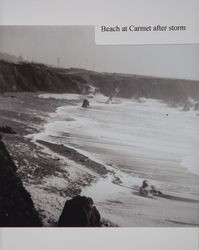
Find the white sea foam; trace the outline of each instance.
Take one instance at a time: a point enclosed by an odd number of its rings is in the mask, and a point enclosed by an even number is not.
[[[57,142],[67,143],[80,150],[84,153],[86,152],[98,159],[106,162],[106,156],[108,161],[118,164],[118,158],[125,159],[125,162],[129,161],[128,165],[130,165],[134,156],[155,159],[169,159],[183,161],[183,166],[190,170],[195,169],[193,172],[199,174],[199,168],[192,166],[193,161],[185,162],[185,158],[191,155],[197,155],[197,150],[199,146],[199,118],[194,111],[185,112],[169,107],[165,104],[157,101],[149,99],[144,102],[139,102],[117,98],[114,104],[105,104],[107,97],[101,95],[97,95],[94,100],[90,100],[91,108],[87,109],[81,109],[80,106],[68,106],[58,108],[56,113],[52,115],[50,122],[46,124],[43,132],[36,135],[37,139],[52,140],[52,136]],[[57,93],[56,98],[64,98],[72,98],[76,99],[78,95],[67,94],[59,95]],[[68,134],[71,136],[64,139],[64,134]],[[49,93],[42,96],[49,96]],[[113,161],[115,156],[116,162]],[[57,136],[59,139],[55,139]]]
[[[183,158],[181,163],[183,167],[188,168],[189,168],[190,171],[197,175],[199,175],[199,157],[196,153],[195,155],[186,156]]]
[[[66,94],[59,94],[47,93],[43,93],[45,94],[40,94],[39,97],[41,98],[50,99],[48,98],[59,99],[74,100],[79,100],[81,97],[81,95],[77,94],[72,94],[66,93],[68,94],[64,93]]]

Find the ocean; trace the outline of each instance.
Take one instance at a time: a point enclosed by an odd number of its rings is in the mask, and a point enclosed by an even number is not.
[[[82,194],[87,195],[92,197],[102,213],[104,217],[119,225],[126,226],[148,226],[167,225],[171,214],[178,210],[181,204],[175,204],[175,210],[169,203],[162,199],[147,199],[139,196],[138,190],[144,179],[148,180],[160,190],[165,193],[187,199],[199,199],[199,186],[197,182],[199,178],[199,169],[198,165],[199,161],[198,153],[199,143],[199,119],[198,112],[193,110],[183,112],[182,107],[170,107],[165,103],[159,100],[147,99],[142,98],[138,100],[130,99],[114,98],[112,103],[106,104],[107,97],[99,94],[88,100],[90,103],[90,108],[81,108],[82,96],[69,94],[61,95],[45,94],[41,97],[47,98],[52,97],[80,101],[75,105],[69,105],[58,108],[56,112],[51,115],[42,132],[35,135],[35,140],[40,139],[59,144],[63,144],[74,149],[95,161],[99,162],[112,172],[105,178],[101,177],[92,185],[82,190]],[[183,215],[181,221],[191,224],[194,219],[190,214],[182,209]],[[168,212],[163,215],[161,211],[164,206],[168,206]],[[199,211],[198,203],[194,211]]]

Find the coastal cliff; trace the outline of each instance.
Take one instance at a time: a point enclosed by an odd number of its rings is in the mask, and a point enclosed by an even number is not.
[[[15,91],[22,92],[32,92],[41,91],[59,93],[69,93],[88,94],[94,90],[108,96],[116,96],[126,98],[142,98],[140,97],[158,99],[173,105],[187,105],[191,100],[195,101],[199,101],[199,82],[197,81],[151,77],[114,73],[102,73],[81,69],[72,68],[68,69],[54,67],[36,63],[20,62],[19,63],[0,60],[0,92],[4,92],[8,91],[15,92]]]

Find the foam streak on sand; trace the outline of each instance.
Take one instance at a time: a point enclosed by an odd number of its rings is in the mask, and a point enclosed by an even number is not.
[[[199,207],[198,203],[184,202],[178,200],[160,199],[148,199],[138,196],[137,188],[143,179],[149,179],[163,191],[169,194],[197,200],[199,196],[198,183],[199,168],[194,168],[192,159],[196,159],[197,151],[199,147],[199,118],[194,111],[184,112],[179,109],[169,107],[165,104],[158,101],[149,99],[142,102],[138,102],[133,100],[117,99],[111,104],[105,104],[107,98],[101,95],[97,95],[91,101],[91,108],[87,109],[81,109],[80,106],[67,106],[58,108],[56,113],[51,116],[50,122],[46,124],[43,132],[34,135],[34,140],[41,140],[53,143],[61,144],[74,149],[78,152],[105,166],[107,169],[111,170],[106,179],[101,179],[93,185],[84,189],[83,194],[92,196],[97,203],[100,210],[105,217],[122,226],[160,226],[175,225],[172,221],[180,222],[182,225],[193,224],[199,224]],[[67,99],[67,94],[63,97]],[[117,182],[118,178],[122,182]]]
[[[74,100],[80,100],[81,96],[78,94],[58,94],[47,93],[43,94],[40,94],[39,97],[42,98],[48,99],[50,98],[59,99]]]
[[[185,156],[182,161],[181,165],[186,168],[187,166],[191,172],[197,175],[199,174],[199,156],[196,154],[194,155]]]

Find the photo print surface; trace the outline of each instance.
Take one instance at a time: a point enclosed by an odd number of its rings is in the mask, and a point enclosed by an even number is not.
[[[198,155],[199,141],[199,78],[198,63],[199,45],[135,45],[101,46],[95,44],[94,26],[0,26],[0,158],[0,227],[14,226],[77,227],[185,227],[199,226],[199,159]]]

